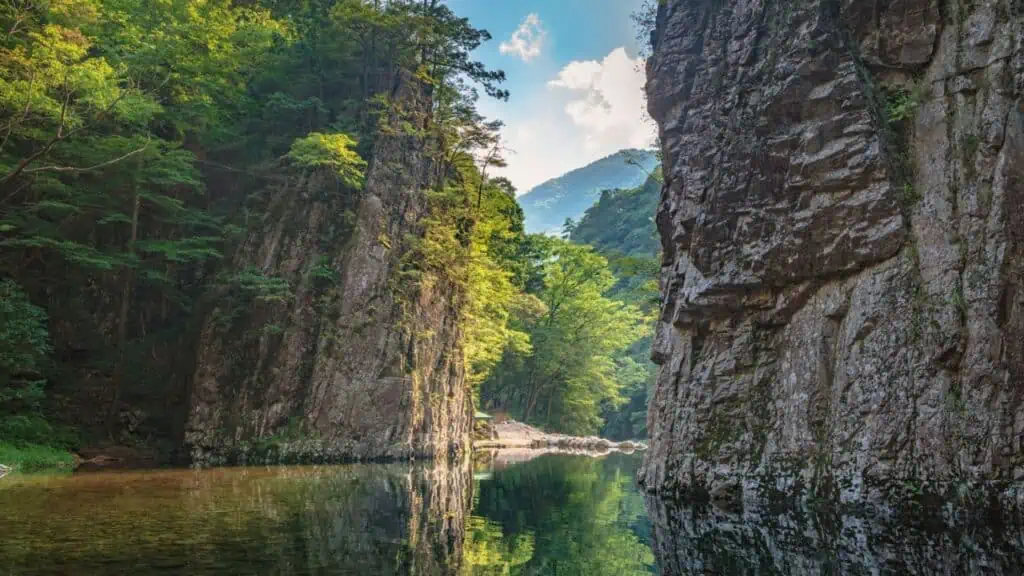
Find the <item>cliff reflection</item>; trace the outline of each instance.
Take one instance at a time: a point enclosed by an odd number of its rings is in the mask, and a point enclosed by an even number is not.
[[[956,510],[948,502],[930,510],[905,501],[892,507],[876,506],[836,511],[817,511],[802,507],[792,508],[750,507],[740,512],[728,512],[709,506],[686,506],[648,498],[645,504],[654,527],[653,544],[664,575],[821,575],[974,575],[1018,575],[1024,573],[1024,537],[1020,513],[1011,511],[1017,506],[996,505],[991,507]]]
[[[141,473],[95,474],[58,478],[22,478],[0,485],[0,573],[25,574],[354,574],[395,574],[444,575],[458,573],[473,483],[468,466],[451,469],[378,465],[331,467],[222,469],[199,471],[177,470]]]

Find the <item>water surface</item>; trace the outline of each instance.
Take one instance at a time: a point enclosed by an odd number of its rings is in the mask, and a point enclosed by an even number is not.
[[[243,468],[82,474],[68,477],[21,477],[0,482],[0,574],[295,574],[358,574],[362,575],[479,574],[648,574],[655,571],[644,505],[632,479],[640,457],[617,455],[603,458],[548,456],[515,465],[449,469],[399,465],[357,465],[330,467]]]
[[[550,455],[523,462],[523,454],[507,455],[477,469],[395,465],[213,469],[81,474],[67,477],[16,477],[0,481],[0,574],[162,575],[166,574],[323,575],[507,575],[511,576],[730,575],[1024,575],[1024,535],[1020,505],[1005,500],[966,510],[944,501],[930,507],[908,501],[896,507],[831,509],[796,507],[778,502],[728,511],[705,505],[644,499],[633,481],[641,457],[617,454],[602,458]]]

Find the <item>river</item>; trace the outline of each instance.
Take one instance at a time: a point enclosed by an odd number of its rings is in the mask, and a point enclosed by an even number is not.
[[[0,483],[0,574],[76,574],[91,575],[206,574],[287,575],[338,574],[368,575],[445,574],[647,574],[655,570],[643,500],[633,481],[639,456],[612,455],[605,458],[546,456],[524,463],[443,470],[424,466],[370,464],[329,467],[236,468],[76,474],[72,476],[26,476],[9,478]]]
[[[931,513],[819,512],[784,507],[734,511],[645,500],[633,481],[641,456],[614,454],[604,457],[549,455],[523,462],[512,459],[456,469],[381,464],[320,467],[264,467],[76,474],[72,476],[19,476],[0,481],[0,574],[39,574],[454,575],[525,575],[758,574],[1024,574],[1024,539],[1012,512],[997,509],[960,517],[953,524]]]

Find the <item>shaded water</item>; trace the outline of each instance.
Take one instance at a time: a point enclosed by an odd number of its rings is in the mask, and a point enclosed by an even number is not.
[[[19,477],[0,481],[0,574],[48,574],[447,575],[675,575],[1024,574],[1024,537],[1019,506],[1002,503],[959,512],[946,502],[933,509],[916,507],[829,511],[773,506],[733,511],[643,499],[633,480],[640,456],[611,455],[600,460],[579,456],[546,456],[523,463],[514,454],[474,470],[387,465],[181,470],[87,474],[70,477]]]
[[[81,474],[69,477],[24,477],[4,480],[0,485],[0,574],[357,574],[361,575],[452,574],[646,574],[655,571],[643,501],[632,480],[639,457],[617,455],[606,458],[551,456],[492,470],[442,469],[396,465],[358,465],[331,467],[253,468]]]

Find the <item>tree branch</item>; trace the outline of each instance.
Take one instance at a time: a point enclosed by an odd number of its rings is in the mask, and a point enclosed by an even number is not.
[[[31,109],[32,99],[32,90],[37,72],[33,69],[29,79],[28,89],[26,96],[26,104],[20,119],[16,124],[21,124],[25,122]],[[5,147],[13,131],[13,129],[16,123],[13,117],[7,124],[7,131],[3,140],[0,144],[0,152]]]
[[[59,166],[54,165],[22,170],[26,173],[32,173],[48,171],[57,172],[86,172],[100,169],[124,160],[142,152],[147,149],[149,145],[148,139],[145,145],[137,149],[128,152],[118,157],[92,166],[81,168],[77,167]]]
[[[61,112],[61,122],[56,135],[52,138],[39,150],[33,153],[21,161],[16,168],[0,179],[0,186],[5,185],[26,170],[28,166],[46,154],[58,143],[69,138],[82,131],[91,127],[106,117],[123,98],[128,95],[129,90],[123,90],[107,107],[102,110],[90,121],[66,133],[63,132],[63,127],[66,108],[71,95],[67,93]],[[151,92],[158,90],[164,86],[170,79],[170,73],[164,81]]]

